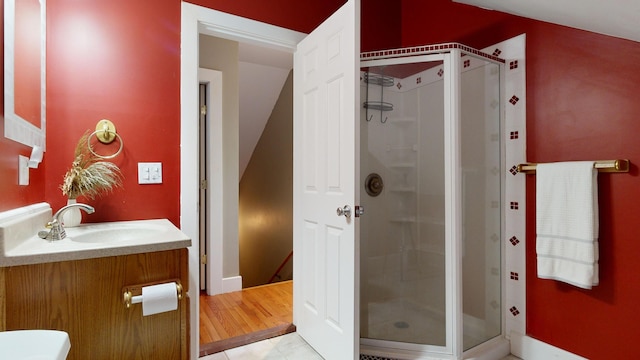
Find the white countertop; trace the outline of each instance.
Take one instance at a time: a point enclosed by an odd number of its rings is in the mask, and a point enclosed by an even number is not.
[[[139,220],[82,224],[78,227],[66,228],[67,237],[61,240],[50,241],[38,237],[37,232],[44,229],[44,224],[51,219],[51,209],[39,208],[26,214],[3,221],[0,219],[0,267],[95,258],[161,251],[183,248],[191,246],[191,240],[167,219]]]

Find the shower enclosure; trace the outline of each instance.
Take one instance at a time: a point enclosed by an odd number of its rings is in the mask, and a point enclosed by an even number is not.
[[[367,212],[360,218],[361,260],[360,326],[361,336],[361,353],[399,359],[431,356],[462,359],[465,351],[502,335],[503,324],[501,298],[502,183],[503,152],[501,142],[501,108],[500,99],[502,60],[463,45],[456,43],[361,54],[361,66],[360,177],[363,181],[359,199]]]

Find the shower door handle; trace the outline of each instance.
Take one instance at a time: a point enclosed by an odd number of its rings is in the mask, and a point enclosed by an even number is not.
[[[336,212],[338,216],[342,216],[343,214],[346,218],[350,218],[351,216],[351,208],[349,205],[345,205],[345,206],[341,208],[339,206],[336,211]]]

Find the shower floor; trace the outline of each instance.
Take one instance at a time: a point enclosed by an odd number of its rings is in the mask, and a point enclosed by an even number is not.
[[[382,340],[421,344],[425,344],[445,346],[445,319],[444,314],[416,303],[413,299],[407,298],[398,298],[382,303],[370,303],[368,306],[368,328],[363,337]]]
[[[443,311],[439,311],[419,303],[415,299],[407,298],[398,298],[381,303],[370,303],[367,308],[368,312],[368,329],[362,329],[362,338],[425,345],[446,346],[446,319]],[[465,350],[485,341],[482,335],[476,336],[466,328],[463,332],[463,346]]]
[[[371,263],[369,269],[375,269],[375,273],[369,271],[369,278],[363,290],[363,300],[368,299],[363,304],[362,319],[366,321],[361,325],[361,338],[427,345],[446,346],[446,320],[445,315],[446,303],[444,293],[445,286],[442,266],[437,266],[437,262],[432,259],[426,259],[424,253],[418,252],[418,256],[412,261],[404,262],[405,266],[400,266],[400,261],[398,257],[393,255],[387,256],[383,259],[370,259]],[[481,343],[486,337],[482,334],[474,335],[474,329],[465,328],[463,332],[464,336],[463,345],[465,349]]]

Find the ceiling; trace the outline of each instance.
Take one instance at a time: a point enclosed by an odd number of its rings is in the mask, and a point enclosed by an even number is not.
[[[477,6],[483,8],[562,25],[621,38],[640,42],[640,1],[636,0],[452,0],[456,2]]]
[[[274,107],[290,71],[293,67],[293,54],[243,42],[239,42],[239,175],[241,179]]]

